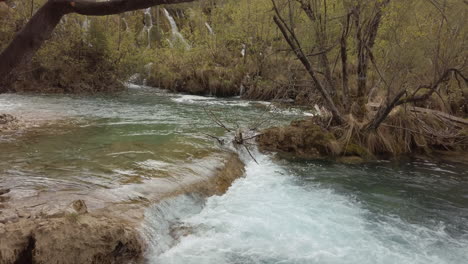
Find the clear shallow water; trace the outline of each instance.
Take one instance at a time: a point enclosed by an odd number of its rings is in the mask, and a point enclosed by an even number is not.
[[[321,161],[279,160],[259,153],[255,154],[259,164],[252,161],[245,153],[240,153],[246,164],[246,176],[235,182],[226,194],[205,199],[191,195],[184,195],[155,204],[147,209],[143,232],[148,238],[151,245],[147,258],[147,263],[376,263],[465,263],[468,258],[468,166],[423,160],[402,160],[398,162],[374,162],[362,165],[345,165]],[[268,103],[165,94],[159,91],[137,87],[119,96],[108,97],[0,95],[0,112],[16,113],[26,118],[59,119],[48,126],[41,126],[17,140],[3,139],[0,143],[0,188],[11,188],[19,196],[34,195],[38,192],[66,191],[70,193],[107,190],[125,197],[130,191],[144,197],[159,187],[151,183],[152,179],[173,178],[176,182],[178,175],[201,175],[213,169],[220,152],[215,142],[202,134],[208,133],[220,136],[225,133],[209,120],[203,106],[213,111],[231,127],[253,125],[260,116],[268,121],[264,125],[280,124],[305,115],[301,110],[267,108]]]
[[[117,96],[108,97],[47,95],[0,95],[0,111],[20,116],[24,119],[48,119],[58,120],[47,126],[38,127],[18,140],[0,140],[0,186],[14,189],[18,188],[51,189],[116,188],[122,184],[137,182],[156,177],[165,177],[188,173],[185,165],[207,159],[220,151],[215,141],[204,134],[222,136],[225,132],[207,117],[204,107],[211,111],[232,128],[238,125],[246,126],[255,124],[255,116],[262,116],[274,115],[269,110],[265,112],[266,104],[252,103],[232,99],[222,100],[196,96],[168,94],[155,89],[139,88]],[[277,117],[266,124],[282,123],[294,116]]]

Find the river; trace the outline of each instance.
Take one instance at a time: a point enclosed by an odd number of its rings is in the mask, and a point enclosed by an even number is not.
[[[147,263],[299,263],[466,263],[468,256],[468,165],[417,158],[403,158],[396,161],[375,161],[357,165],[347,165],[326,161],[313,161],[280,159],[271,154],[260,153],[252,148],[256,162],[245,152],[239,154],[246,164],[246,174],[234,183],[225,194],[205,199],[194,194],[181,195],[155,203],[148,202],[141,231],[148,240],[150,246],[147,253]],[[4,136],[0,141],[0,188],[11,188],[11,199],[25,199],[43,194],[62,192],[71,195],[91,195],[97,200],[124,201],[149,198],[159,187],[156,180],[169,178],[176,182],[183,176],[195,177],[208,173],[218,164],[223,151],[214,140],[205,135],[225,136],[224,130],[215,125],[203,108],[209,109],[230,128],[254,126],[261,122],[263,126],[280,125],[311,114],[298,109],[278,109],[265,102],[258,102],[171,94],[158,90],[133,85],[127,92],[114,96],[20,95],[14,94],[0,95],[0,113],[12,113],[26,118],[46,120],[40,126],[30,129],[23,135]]]

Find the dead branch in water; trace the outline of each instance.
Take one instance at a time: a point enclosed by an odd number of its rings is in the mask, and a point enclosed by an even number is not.
[[[234,137],[230,142],[237,148],[240,146],[244,148],[252,159],[258,164],[257,160],[256,160],[248,146],[252,144],[248,141],[257,137],[262,134],[256,134],[252,136],[244,137],[245,131],[255,131],[251,129],[246,130],[241,128],[236,122],[237,128],[235,132]],[[203,107],[204,111],[208,116],[215,124],[223,129],[228,132],[232,132],[233,130],[229,128],[211,111]],[[225,145],[226,141],[221,138],[207,133],[203,133],[204,135],[216,140],[221,145]]]

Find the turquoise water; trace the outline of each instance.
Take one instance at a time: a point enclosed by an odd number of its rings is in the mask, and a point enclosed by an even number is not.
[[[402,159],[398,161],[377,161],[359,165],[346,165],[323,161],[283,160],[253,150],[258,165],[244,152],[239,153],[246,164],[245,176],[237,180],[224,195],[204,198],[188,194],[151,204],[146,211],[142,232],[151,244],[146,257],[148,263],[378,263],[466,263],[468,256],[468,165],[421,159]],[[122,200],[149,196],[160,188],[153,180],[170,178],[177,182],[182,177],[193,177],[209,173],[218,164],[223,151],[214,140],[204,134],[225,136],[226,132],[209,119],[204,108],[208,108],[231,128],[254,126],[260,122],[265,126],[284,124],[294,119],[306,117],[311,114],[299,109],[278,109],[264,102],[249,102],[236,99],[221,99],[169,94],[153,89],[134,87],[127,92],[113,97],[46,95],[0,95],[0,112],[8,112],[45,123],[20,136],[14,135],[5,136],[0,142],[0,188],[12,188],[13,197],[34,197],[40,193],[111,193]]]
[[[257,116],[265,117],[266,121],[262,125],[283,123],[299,114],[292,112],[288,115],[280,116],[272,109],[267,109],[267,103],[250,103],[235,99],[219,100],[204,97],[168,94],[158,90],[138,87],[120,95],[111,97],[43,95],[0,95],[0,112],[7,112],[34,120],[53,119],[45,121],[52,124],[33,129],[19,140],[11,140],[7,138],[0,142],[0,147],[4,150],[0,154],[0,184],[9,188],[56,188],[56,190],[75,188],[114,188],[126,182],[139,181],[149,178],[169,176],[165,172],[178,173],[182,165],[208,157],[221,150],[216,142],[206,134],[217,136],[224,136],[224,130],[216,125],[208,116],[206,111],[210,111],[233,129],[238,126],[255,126]]]
[[[461,263],[465,263],[468,258],[468,191],[466,167],[459,165],[437,164],[422,160],[413,160],[400,163],[378,162],[357,166],[344,165],[325,162],[275,161],[269,156],[257,154],[258,164],[247,160],[246,177],[237,181],[225,195],[212,197],[205,201],[192,197],[184,197],[155,206],[148,210],[147,217],[151,226],[159,226],[151,233],[168,234],[167,228],[189,230],[176,239],[167,235],[158,238],[149,257],[149,263]]]

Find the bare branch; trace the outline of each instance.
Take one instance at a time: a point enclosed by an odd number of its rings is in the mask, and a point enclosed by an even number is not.
[[[426,88],[430,90],[425,93],[425,94],[418,96],[415,95],[416,92],[411,96],[407,98],[398,101],[396,105],[401,105],[401,104],[418,102],[427,100],[438,88],[440,84],[446,82],[450,76],[451,72],[458,76],[462,78],[465,82],[466,83],[468,83],[468,79],[464,76],[460,70],[453,68],[451,68],[447,70],[439,77],[440,78],[431,85],[425,85],[418,87],[417,92],[418,91],[423,88]]]

